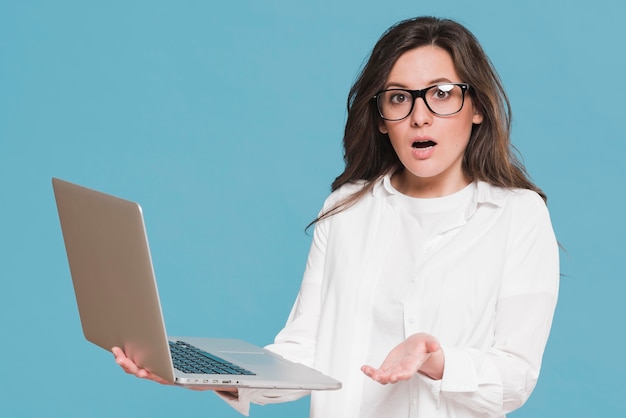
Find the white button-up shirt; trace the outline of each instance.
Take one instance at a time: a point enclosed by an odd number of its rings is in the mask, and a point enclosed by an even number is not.
[[[351,207],[316,224],[313,240],[301,288],[286,325],[268,348],[292,360],[309,365],[341,381],[343,388],[336,391],[314,391],[311,396],[311,418],[380,418],[380,410],[393,417],[501,417],[524,403],[535,386],[557,299],[559,274],[558,249],[546,206],[537,194],[528,190],[499,188],[479,181],[460,193],[469,193],[465,205],[417,244],[419,256],[409,262],[411,274],[391,280],[395,286],[405,280],[405,294],[398,309],[400,340],[418,332],[427,332],[440,340],[445,358],[443,379],[436,381],[418,373],[412,380],[397,383],[391,390],[370,380],[359,369],[364,364],[379,366],[382,361],[380,347],[393,348],[398,342],[395,333],[381,333],[372,318],[381,302],[380,288],[388,278],[390,251],[397,257],[398,243],[406,229],[399,212],[403,210],[398,200],[406,198],[394,191],[387,176],[377,182],[372,190]],[[250,402],[264,404],[297,399],[308,392],[255,390],[240,390],[238,399],[227,401],[247,415]],[[326,210],[362,185],[347,185],[332,194],[325,203]],[[373,348],[372,341],[379,341],[379,348]]]

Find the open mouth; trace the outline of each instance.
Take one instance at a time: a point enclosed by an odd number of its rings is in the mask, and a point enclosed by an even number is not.
[[[412,147],[418,149],[422,149],[432,147],[436,145],[437,144],[433,141],[430,140],[426,141],[417,141],[413,142]]]

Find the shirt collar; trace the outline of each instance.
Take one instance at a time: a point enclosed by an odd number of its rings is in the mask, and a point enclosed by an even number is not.
[[[500,207],[504,204],[506,189],[491,184],[484,181],[476,180],[476,187],[471,202],[468,206],[466,213],[466,219],[471,218],[479,206],[485,204]],[[373,197],[386,196],[391,196],[397,193],[390,183],[391,173],[387,173],[376,180],[372,190]]]

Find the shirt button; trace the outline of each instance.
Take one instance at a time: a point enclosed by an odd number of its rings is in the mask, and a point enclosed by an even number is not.
[[[415,319],[413,318],[409,318],[408,321],[409,323],[413,324],[415,323]]]

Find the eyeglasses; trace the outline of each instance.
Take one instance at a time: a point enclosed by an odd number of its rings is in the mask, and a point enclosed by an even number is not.
[[[469,84],[463,83],[446,83],[431,86],[421,90],[390,89],[381,91],[374,96],[380,116],[385,120],[392,121],[399,121],[409,116],[413,110],[416,100],[421,97],[424,101],[427,108],[434,114],[440,116],[448,116],[460,112],[463,106],[466,91],[470,88]]]

